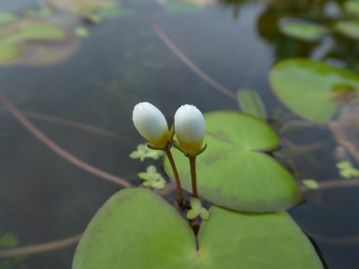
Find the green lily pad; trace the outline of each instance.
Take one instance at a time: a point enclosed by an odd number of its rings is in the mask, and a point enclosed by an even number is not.
[[[28,25],[24,26],[22,30],[17,34],[16,33],[16,38],[22,40],[37,40],[56,41],[61,40],[65,38],[65,32],[61,27],[54,24],[42,22],[37,22],[35,23],[29,23]]]
[[[335,24],[335,30],[345,36],[352,39],[359,40],[359,21],[340,21]]]
[[[278,138],[274,131],[264,122],[251,116],[235,112],[210,112],[205,115],[207,134],[204,142],[209,146],[202,154],[197,157],[197,182],[199,195],[217,205],[239,211],[266,212],[276,211],[287,208],[297,203],[302,199],[296,183],[291,174],[282,167],[278,162],[262,151],[273,150],[279,146]],[[191,180],[188,161],[180,151],[173,151],[174,158],[178,169],[183,187],[191,192]],[[169,162],[165,158],[165,171],[172,176],[172,172]]]
[[[10,39],[6,38],[8,39],[4,39],[0,40],[0,64],[10,64],[18,61],[18,60],[22,55],[22,53],[17,44]]]
[[[9,23],[15,21],[17,18],[14,14],[5,12],[0,12],[0,25],[3,24]]]
[[[197,10],[197,7],[193,4],[184,0],[157,0],[157,3],[161,5],[168,11],[176,13],[189,13],[193,12]]]
[[[97,213],[90,223],[77,249],[72,269],[112,269],[116,268],[137,269],[141,268],[152,269],[177,269],[190,268],[195,255],[195,242],[192,232],[185,221],[169,204],[149,190],[143,189],[127,189],[119,192],[110,198]]]
[[[27,17],[33,18],[42,19],[48,18],[53,15],[53,11],[50,7],[46,6],[43,7],[35,9],[30,9],[24,10],[24,15]]]
[[[359,88],[359,76],[345,69],[334,67],[322,62],[304,59],[289,59],[281,62],[274,66],[271,71],[270,78],[273,90],[279,99],[293,112],[303,118],[318,123],[327,123],[334,117],[338,110],[339,104],[337,97],[338,85],[342,88],[354,90]]]
[[[77,248],[72,269],[111,269],[115,268],[130,269],[144,268],[149,269],[180,269],[187,268],[216,269],[220,268],[231,269],[245,268],[256,269],[275,269],[280,268],[303,269],[322,269],[321,263],[309,241],[287,213],[257,214],[248,214],[232,212],[213,206],[210,211],[211,218],[202,224],[198,237],[199,249],[196,249],[194,234],[180,214],[159,196],[148,190],[142,189],[127,189],[119,192],[109,199],[90,222]]]
[[[287,36],[307,41],[317,41],[319,40],[328,33],[328,32],[327,28],[316,23],[310,22],[305,21],[297,19],[286,18],[279,21],[279,28],[280,32]]]
[[[359,16],[359,1],[357,0],[347,0],[344,4],[344,9],[346,12],[347,13],[355,16]]]

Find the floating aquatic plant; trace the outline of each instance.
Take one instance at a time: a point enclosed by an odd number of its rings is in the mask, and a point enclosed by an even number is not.
[[[288,203],[271,201],[271,194],[289,200],[293,198],[286,188],[292,184],[291,179],[286,177],[279,179],[286,183],[282,186],[271,177],[272,188],[263,181],[255,177],[247,179],[247,185],[242,185],[239,192],[235,181],[230,180],[226,170],[237,176],[238,170],[221,162],[217,163],[216,158],[220,148],[225,152],[235,152],[224,161],[229,164],[232,158],[244,170],[252,166],[268,175],[272,167],[263,159],[257,162],[250,152],[265,147],[276,146],[276,136],[264,122],[253,118],[235,113],[215,113],[205,118],[196,107],[189,105],[180,106],[174,117],[174,127],[169,131],[164,115],[150,103],[139,103],[133,111],[133,122],[140,134],[149,142],[148,147],[167,152],[167,169],[171,167],[178,183],[183,179],[184,174],[183,160],[190,159],[189,171],[191,178],[191,189],[190,208],[187,208],[180,184],[176,183],[178,208],[189,221],[183,218],[177,210],[151,190],[140,188],[122,190],[110,198],[94,217],[87,228],[78,246],[73,263],[73,269],[82,269],[95,268],[110,269],[120,267],[126,269],[146,268],[150,269],[169,268],[201,268],[206,269],[217,268],[234,269],[239,267],[257,269],[273,268],[322,269],[322,265],[309,241],[286,212],[272,212]],[[200,179],[208,183],[210,189],[215,186],[213,177],[217,177],[218,187],[211,190],[223,198],[223,192],[230,192],[230,184],[235,190],[236,196],[230,196],[234,204],[225,196],[231,209],[238,209],[249,204],[243,203],[242,196],[256,203],[251,209],[257,213],[245,213],[212,206],[208,211],[202,204],[201,199],[206,198],[206,183],[201,184],[197,193],[195,159],[203,156],[211,158],[211,164],[205,168],[214,175],[199,173]],[[138,174],[149,186],[159,178],[155,166],[149,166],[146,172]],[[205,125],[209,126],[206,141],[215,150],[206,155],[209,150],[204,151]],[[178,151],[174,158],[168,153],[173,145]],[[261,188],[252,188],[250,181],[256,181]],[[177,173],[176,163],[179,164],[181,179]],[[269,207],[260,201],[269,201]],[[280,172],[276,177],[287,176]],[[229,128],[235,121],[234,129]],[[221,190],[221,185],[227,186]],[[217,171],[210,168],[217,167]],[[229,134],[234,130],[234,135]]]
[[[329,32],[327,28],[317,23],[310,22],[303,20],[291,18],[284,18],[279,21],[279,30],[284,34],[291,37],[306,41],[318,41],[324,37]]]
[[[359,177],[359,170],[355,168],[354,168],[352,163],[348,161],[340,161],[342,162],[338,162],[336,165],[337,168],[341,177],[348,179],[350,178]]]
[[[136,150],[130,153],[132,154],[128,155],[133,159],[138,159],[142,162],[143,161],[147,158],[156,160],[160,158],[163,154],[163,152],[151,149],[144,144],[139,144],[141,145],[138,145]]]
[[[142,180],[143,180],[143,186],[150,187],[152,188],[161,190],[162,189],[165,187],[166,183],[163,177],[159,172],[158,174],[156,167],[152,165],[151,165],[147,167],[146,172],[142,172],[138,173],[138,177]]]
[[[317,181],[313,179],[304,179],[302,182],[304,185],[310,189],[318,189],[319,187],[319,185]]]
[[[314,122],[323,123],[329,122],[337,113],[341,103],[343,94],[359,90],[359,76],[345,69],[332,66],[323,62],[305,59],[288,59],[278,63],[272,68],[270,76],[273,91],[280,100],[293,112],[303,118]]]

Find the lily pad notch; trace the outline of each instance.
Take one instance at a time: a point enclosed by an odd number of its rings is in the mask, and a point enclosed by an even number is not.
[[[121,190],[111,197],[97,213],[88,226],[77,248],[72,269],[111,269],[115,268],[132,269],[144,268],[149,269],[180,269],[187,268],[210,269],[218,268],[229,269],[247,268],[256,269],[281,268],[302,269],[323,269],[321,263],[309,241],[288,214],[284,212],[265,214],[250,214],[230,211],[214,206],[210,210],[210,219],[202,223],[198,236],[199,249],[196,249],[195,238],[194,234],[180,214],[162,198],[150,190],[139,188]]]
[[[219,206],[233,210],[248,212],[272,212],[286,209],[300,202],[302,197],[295,180],[291,174],[266,152],[279,148],[279,138],[272,128],[263,121],[251,116],[237,112],[227,111],[219,111],[205,114],[207,133],[205,140],[209,147],[198,157],[197,166],[197,180],[199,196]],[[181,152],[174,151],[173,155],[179,172],[182,184],[187,191],[191,191],[191,179],[186,159]],[[167,173],[172,176],[169,161],[165,159],[164,166]]]

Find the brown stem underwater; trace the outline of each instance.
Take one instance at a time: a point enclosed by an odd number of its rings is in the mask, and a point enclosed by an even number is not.
[[[172,154],[170,149],[169,148],[165,150],[167,157],[169,161],[174,175],[176,186],[176,199],[179,207],[182,208],[183,208],[184,204],[184,198],[180,180],[177,168],[174,161]]]

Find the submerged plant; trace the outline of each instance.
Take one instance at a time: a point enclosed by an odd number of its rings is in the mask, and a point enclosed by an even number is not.
[[[287,204],[293,198],[286,188],[292,184],[286,173],[281,172],[277,174],[285,184],[274,184],[276,190],[263,185],[259,188],[252,188],[261,184],[249,182],[256,181],[256,177],[249,179],[240,191],[226,172],[236,175],[238,170],[226,165],[231,158],[235,158],[235,165],[245,170],[251,167],[269,174],[271,169],[280,169],[275,165],[266,163],[263,153],[250,153],[257,142],[258,148],[276,146],[276,138],[263,122],[258,125],[258,120],[246,115],[225,113],[219,116],[221,127],[214,124],[213,117],[204,117],[198,109],[189,105],[182,106],[177,110],[174,121],[174,127],[170,131],[164,116],[157,108],[148,103],[140,103],[134,108],[133,119],[136,128],[149,143],[150,148],[166,151],[166,167],[171,167],[176,180],[178,209],[176,209],[152,191],[144,188],[134,188],[122,190],[110,198],[98,212],[90,223],[77,249],[72,269],[111,269],[115,268],[132,269],[144,268],[151,269],[181,269],[185,268],[212,269],[222,268],[227,269],[248,268],[255,269],[278,268],[305,269],[322,269],[322,264],[310,242],[286,212],[277,211],[273,206],[279,203],[269,200],[270,206],[260,203],[274,194],[289,199],[280,205]],[[211,178],[203,176],[203,166],[195,167],[195,160],[197,156],[207,164],[206,168],[212,173],[214,167],[223,173],[221,178],[218,173],[214,173]],[[192,197],[186,202],[183,193],[181,182],[188,173],[191,178],[191,188],[185,188],[191,191]],[[154,166],[150,166],[145,173],[138,174],[149,184],[158,176]],[[208,195],[208,189],[217,194],[231,210],[216,206],[218,200]],[[243,132],[230,135],[226,124],[242,124],[243,129],[228,129]],[[258,140],[249,130],[270,137],[269,141]],[[251,208],[243,201],[256,202],[249,213],[241,212],[238,208]],[[204,152],[205,118],[208,126],[206,142],[210,148]],[[208,211],[202,203],[206,197],[212,205]],[[170,148],[174,145],[179,150],[173,159]],[[202,182],[197,193],[197,169]],[[238,159],[233,155],[225,155],[231,151],[243,157]],[[217,176],[217,185],[213,185],[212,177]],[[207,192],[201,193],[208,179]],[[232,183],[235,195],[229,189]],[[233,139],[241,133],[240,140]],[[180,174],[175,163],[179,164]],[[187,158],[191,161],[188,167]],[[226,162],[216,162],[222,159]],[[186,220],[181,216],[186,214]],[[239,152],[236,147],[242,148]]]

